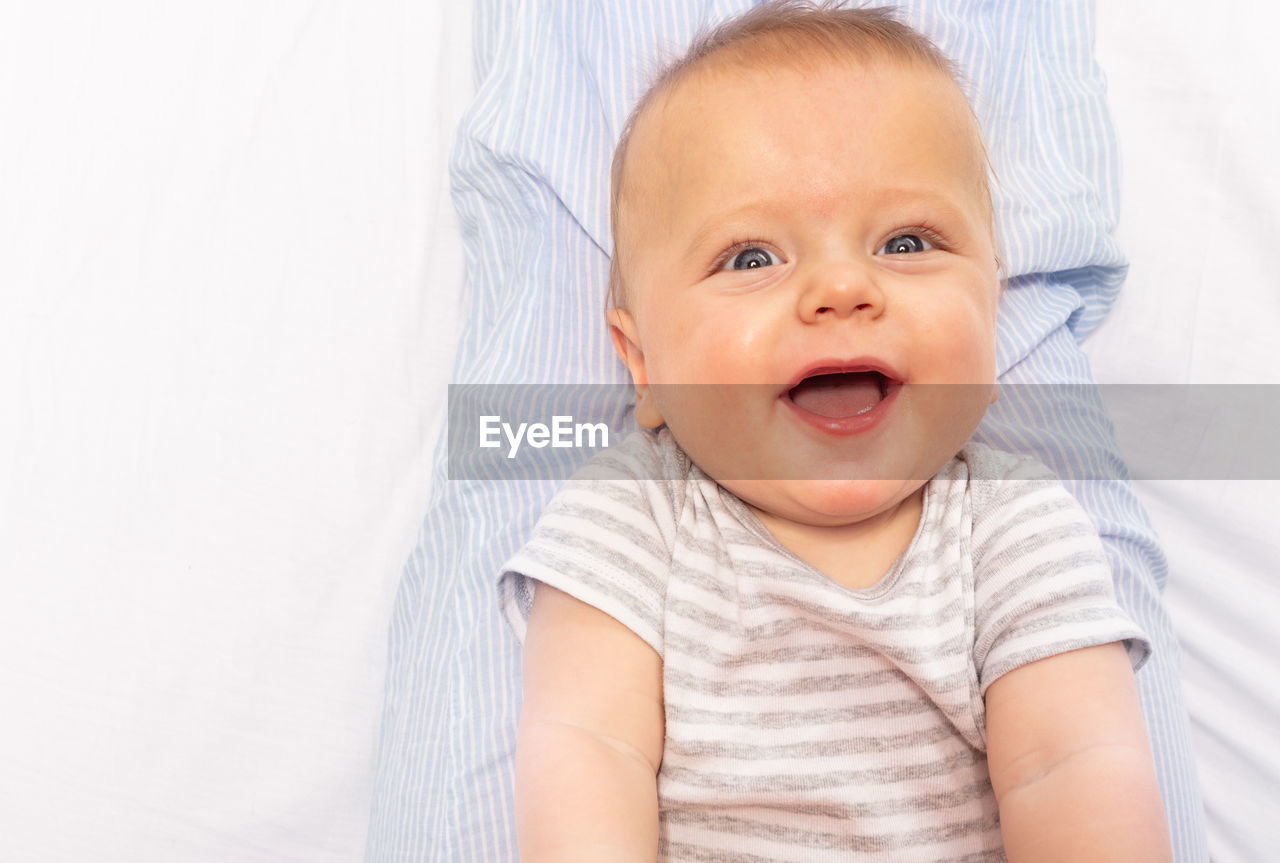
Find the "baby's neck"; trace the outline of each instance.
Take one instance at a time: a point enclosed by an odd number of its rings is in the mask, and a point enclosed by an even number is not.
[[[809,525],[778,518],[770,513],[751,507],[762,524],[783,547],[836,582],[851,589],[865,589],[873,586],[885,576],[909,545],[917,532],[923,508],[924,491],[922,487],[889,510],[859,522],[835,527]]]

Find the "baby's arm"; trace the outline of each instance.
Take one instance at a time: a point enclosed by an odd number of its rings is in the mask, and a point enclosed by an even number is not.
[[[998,803],[1007,856],[1010,861],[1074,861],[1139,863],[1172,860],[1170,841],[1132,671],[1122,645],[1111,643],[1051,656],[1010,671],[989,685],[986,695],[989,770]]]
[[[524,646],[524,700],[518,735],[516,767],[517,826],[521,863],[640,861],[654,863],[658,852],[658,811],[656,776],[663,749],[664,721],[661,688],[661,659],[651,646],[609,615],[544,584],[537,585]]]

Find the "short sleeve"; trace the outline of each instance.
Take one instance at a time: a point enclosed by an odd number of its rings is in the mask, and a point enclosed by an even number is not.
[[[975,638],[974,659],[981,691],[1005,673],[1048,656],[1111,642],[1123,642],[1135,672],[1151,653],[1148,637],[1116,603],[1109,567],[1095,529],[1080,506],[1044,466],[1030,458],[1002,453],[978,445],[964,451],[969,467],[973,517],[972,546],[974,565]]]
[[[603,452],[584,465],[553,498],[539,519],[529,542],[503,566],[499,579],[499,597],[505,616],[519,640],[524,641],[536,583],[548,584],[612,616],[662,654],[665,597],[678,511],[689,463],[665,431],[658,434],[643,431],[632,434],[620,446]]]

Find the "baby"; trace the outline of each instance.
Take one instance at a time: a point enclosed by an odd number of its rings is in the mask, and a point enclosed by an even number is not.
[[[707,35],[661,77],[636,108],[614,158],[611,336],[634,381],[641,432],[595,459],[559,493],[500,581],[505,607],[524,644],[524,701],[517,755],[517,818],[522,862],[554,861],[1165,860],[1172,854],[1131,670],[1145,658],[1146,640],[1114,603],[1107,564],[1086,515],[1040,465],[967,442],[995,395],[995,326],[1000,287],[986,161],[977,125],[945,59],[930,42],[882,11],[825,9],[775,2]]]

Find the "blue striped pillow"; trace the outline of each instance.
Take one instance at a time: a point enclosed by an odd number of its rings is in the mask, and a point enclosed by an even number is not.
[[[459,130],[452,165],[453,193],[464,233],[468,273],[454,381],[465,384],[626,383],[625,372],[612,353],[603,319],[609,253],[608,168],[614,142],[636,98],[663,62],[679,54],[695,32],[751,5],[747,0],[639,0],[631,2],[568,3],[561,0],[476,0],[476,98]],[[526,538],[555,481],[446,480],[446,452],[437,455],[430,512],[400,588],[391,628],[388,685],[368,851],[368,860],[515,861],[511,796],[514,735],[519,706],[519,649],[498,612],[494,581],[499,567]],[[1124,261],[1110,236],[1117,210],[1117,150],[1104,99],[1104,80],[1092,60],[1093,9],[1090,0],[912,0],[899,5],[903,19],[930,35],[960,66],[991,153],[1002,256],[1011,279],[1001,312],[998,366],[1006,371],[1067,321],[1078,338],[1102,319],[1124,275]],[[618,402],[603,413],[627,414],[623,387]]]
[[[630,109],[657,69],[680,52],[696,31],[750,5],[742,0],[669,0],[657,3],[601,3],[582,10],[573,4],[530,2],[479,10],[478,96],[460,128],[453,163],[454,196],[463,224],[469,270],[464,333],[454,378],[467,383],[622,381],[601,321],[609,251],[608,168],[614,143]],[[1117,215],[1118,151],[1105,102],[1105,82],[1092,54],[1093,10],[1088,2],[924,2],[900,4],[901,17],[930,36],[961,68],[971,102],[983,125],[992,162],[1000,247],[1008,276],[1058,272],[1074,333],[1081,337],[1104,316],[1124,275],[1124,261],[1111,236]],[[1038,333],[1005,327],[1000,351],[1006,365],[1025,354]]]

